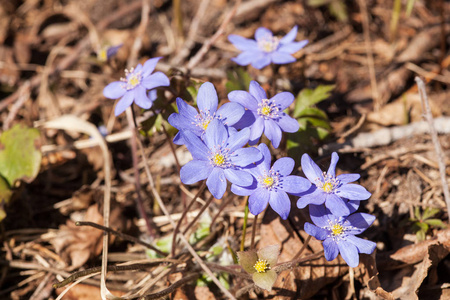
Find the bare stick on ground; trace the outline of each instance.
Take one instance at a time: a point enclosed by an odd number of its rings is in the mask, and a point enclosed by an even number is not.
[[[433,123],[433,119],[430,108],[428,98],[423,80],[418,77],[414,77],[417,84],[422,104],[422,108],[424,115],[424,117],[428,123],[430,128],[430,132],[438,160],[440,174],[443,191],[444,196],[447,206],[447,213],[450,222],[450,194],[448,186],[446,179],[446,172],[445,157],[441,146],[439,142],[438,135]]]

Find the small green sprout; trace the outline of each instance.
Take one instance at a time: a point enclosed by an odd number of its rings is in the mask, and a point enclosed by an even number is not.
[[[412,230],[416,233],[417,240],[422,241],[426,239],[426,234],[431,226],[436,227],[444,228],[447,226],[439,219],[435,218],[431,218],[441,211],[440,209],[436,208],[427,208],[421,213],[420,207],[415,207],[414,218],[410,219],[411,222],[414,222],[412,226]]]

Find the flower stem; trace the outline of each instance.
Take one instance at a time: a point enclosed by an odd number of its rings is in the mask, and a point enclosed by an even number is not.
[[[198,220],[203,213],[209,206],[214,199],[214,197],[215,196],[211,195],[207,202],[203,206],[199,212],[196,216],[188,225],[184,230],[183,232],[184,236],[188,231]]]
[[[306,242],[304,242],[302,247],[294,257],[293,260],[294,260],[298,259],[306,248],[311,238],[311,235],[308,235],[307,239],[304,241]]]
[[[204,180],[200,188],[194,197],[185,209],[184,209],[179,221],[178,222],[174,230],[172,242],[171,256],[173,257],[175,256],[176,244],[176,238],[184,218],[195,202],[196,200],[206,187],[206,180]]]
[[[135,118],[134,118],[132,109],[130,106],[126,111],[127,120],[129,124],[132,133],[131,140],[132,160],[133,162],[134,176],[136,191],[137,198],[136,199],[138,210],[140,215],[145,221],[148,233],[152,237],[154,237],[154,231],[151,225],[151,223],[145,211],[145,207],[144,207],[140,192],[141,188],[139,177],[138,157],[137,150],[137,139]]]
[[[244,213],[244,220],[242,238],[240,247],[240,251],[244,251],[245,246],[245,240],[247,225],[248,215],[249,211],[248,200],[248,195],[246,198],[246,203]]]
[[[249,248],[254,249],[255,245],[256,229],[257,225],[258,215],[255,215],[253,224],[252,225],[252,230],[251,243],[251,247]]]

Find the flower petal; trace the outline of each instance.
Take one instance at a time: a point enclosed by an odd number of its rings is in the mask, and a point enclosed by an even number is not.
[[[331,238],[326,238],[323,243],[324,251],[324,255],[327,261],[332,261],[336,258],[339,253],[339,249],[337,243]]]
[[[228,36],[228,40],[238,49],[242,51],[253,50],[259,50],[258,46],[255,40],[251,39],[248,39],[238,35],[236,35],[232,34]]]
[[[204,82],[200,87],[198,91],[197,98],[197,105],[200,111],[201,112],[205,112],[210,111],[208,112],[213,113],[217,111],[218,103],[218,96],[213,84],[209,82]]]
[[[332,194],[327,194],[327,197],[325,202],[325,206],[330,210],[332,214],[339,217],[342,216],[346,216],[350,214],[350,210],[343,199],[336,195],[331,193]]]
[[[204,140],[209,149],[212,149],[217,146],[227,142],[228,138],[228,132],[226,128],[221,121],[217,119],[213,119],[209,124],[205,132]]]
[[[268,291],[272,291],[271,290],[278,276],[276,272],[272,270],[269,270],[263,273],[259,273],[257,272],[253,273],[252,278],[255,284],[259,287]]]
[[[117,103],[115,109],[115,116],[117,116],[121,114],[123,112],[133,103],[134,97],[134,92],[131,90],[124,94],[124,95]]]
[[[191,131],[180,131],[186,146],[194,158],[194,159],[203,160],[208,160],[209,154],[209,149],[201,139]]]
[[[251,127],[251,130],[249,138],[251,141],[256,140],[260,138],[265,128],[264,123],[264,119],[259,117],[257,117],[255,121]]]
[[[245,128],[245,129],[230,135],[228,139],[228,140],[227,148],[229,148],[231,153],[238,149],[243,147],[248,142],[250,134],[250,130],[249,128]]]
[[[293,54],[297,52],[303,48],[308,44],[308,40],[303,40],[299,42],[293,42],[280,45],[280,46],[277,51],[279,52],[283,52],[291,54]]]
[[[151,74],[155,69],[157,62],[163,57],[155,57],[157,58],[152,58],[146,61],[143,66],[142,71],[142,75],[144,78]]]
[[[346,203],[349,209],[351,214],[357,211],[360,205],[360,201],[356,200],[347,200]]]
[[[244,114],[245,110],[241,104],[231,102],[230,103],[226,103],[221,106],[217,111],[216,116],[226,125],[231,126],[235,124],[241,119]]]
[[[269,201],[269,195],[268,191],[262,188],[258,188],[253,194],[251,194],[248,200],[249,208],[250,212],[254,215],[258,215],[260,213],[266,208]]]
[[[274,245],[270,245],[260,249],[257,252],[258,259],[261,259],[266,260],[269,266],[274,267],[278,260],[278,259],[280,252],[280,245],[276,244]]]
[[[328,231],[324,229],[312,224],[308,222],[307,221],[304,225],[304,228],[305,232],[314,237],[318,240],[324,240],[326,239],[328,235]]]
[[[217,199],[221,199],[226,191],[227,183],[223,170],[220,168],[213,168],[212,172],[210,174],[207,179],[206,184],[209,190],[213,196]]]
[[[276,64],[284,64],[291,63],[296,61],[296,58],[289,54],[285,52],[283,52],[275,51],[270,54],[271,61]]]
[[[252,194],[257,188],[257,182],[258,181],[254,180],[251,185],[247,186],[241,186],[234,184],[231,185],[231,191],[235,194],[239,196],[248,196]]]
[[[279,174],[286,176],[292,173],[293,170],[295,165],[295,161],[292,158],[288,157],[283,157],[274,162],[272,169],[279,172]]]
[[[180,170],[180,177],[181,181],[185,184],[192,184],[202,180],[206,179],[212,171],[212,167],[208,161],[192,160],[183,166]]]
[[[336,175],[336,179],[340,181],[343,184],[345,184],[356,181],[360,178],[360,174],[342,174],[337,176]]]
[[[376,247],[376,243],[373,242],[368,240],[362,239],[353,235],[348,235],[346,239],[347,239],[347,241],[353,244],[357,247],[359,253],[369,254],[373,253]]]
[[[322,191],[314,187],[314,192],[302,196],[298,199],[297,203],[297,207],[301,209],[305,207],[310,204],[316,205],[320,205],[324,203],[326,199],[326,194]]]
[[[285,191],[279,190],[272,190],[270,193],[269,203],[271,207],[275,212],[279,214],[282,219],[285,220],[288,218],[291,206],[290,200],[288,196]]]
[[[248,186],[252,184],[254,180],[254,177],[249,173],[245,171],[241,170],[234,169],[228,168],[230,169],[224,169],[224,172],[225,176],[231,183],[242,186]]]
[[[266,53],[262,53],[262,55],[260,55],[260,57],[254,59],[252,63],[251,64],[254,68],[259,69],[261,69],[265,67],[271,63],[271,57],[270,55]]]
[[[246,272],[251,274],[256,272],[256,270],[254,267],[255,263],[257,262],[258,258],[257,254],[255,250],[251,250],[249,251],[239,251],[236,253],[239,259],[239,263]]]
[[[163,86],[168,86],[170,85],[170,81],[169,79],[164,73],[160,72],[155,72],[146,78],[142,80],[142,84],[145,88],[150,89],[152,89]]]
[[[357,267],[359,264],[359,256],[357,247],[350,242],[342,240],[337,243],[339,250],[340,253],[342,257],[350,267]]]
[[[300,126],[297,120],[287,115],[283,115],[281,118],[276,121],[277,125],[281,128],[281,130],[285,132],[294,133],[298,131],[300,127]]]
[[[295,39],[297,35],[298,26],[296,25],[281,39],[279,40],[280,44],[283,44],[290,43],[295,40]]]
[[[288,92],[282,92],[277,94],[273,97],[270,100],[275,102],[278,106],[280,110],[283,110],[290,106],[290,104],[292,104],[294,100],[294,96],[292,93]]]
[[[258,50],[256,51],[245,51],[239,54],[237,57],[231,58],[231,60],[241,66],[245,66],[248,65],[254,61],[254,60],[264,56],[264,52]]]
[[[331,158],[331,160],[329,168],[327,172],[327,174],[333,177],[337,176],[335,174],[335,172],[336,166],[339,159],[339,157],[337,153],[335,152],[333,152]]]
[[[258,108],[258,102],[249,92],[237,90],[238,91],[233,91],[228,94],[228,98],[231,102],[235,102],[240,104],[244,107],[251,110],[256,111]]]
[[[231,158],[232,163],[236,165],[241,167],[245,167],[262,159],[262,155],[258,149],[254,147],[249,147],[251,148],[242,148],[237,150],[233,152],[233,154]]]
[[[282,133],[280,127],[272,120],[264,120],[264,126],[265,128],[264,133],[269,140],[271,141],[274,148],[278,148],[279,145],[281,141],[282,135]]]
[[[314,224],[322,228],[329,226],[330,217],[332,217],[330,211],[326,209],[323,205],[310,205],[309,208],[310,217]]]
[[[117,99],[121,97],[127,92],[126,88],[124,88],[125,84],[124,82],[120,81],[116,81],[107,85],[103,90],[103,95],[107,98],[113,99]]]
[[[306,177],[313,183],[318,179],[323,182],[324,181],[323,174],[321,170],[317,165],[310,157],[310,156],[306,153],[302,155],[301,162],[302,169]]]
[[[355,234],[359,234],[365,231],[375,220],[375,216],[369,214],[363,213],[356,213],[347,217],[346,222],[348,225],[354,227],[350,230],[348,230],[348,233],[355,235]]]
[[[260,164],[262,168],[262,171],[269,171],[271,167],[271,164],[272,156],[269,149],[267,145],[263,143],[262,143],[257,147],[261,153],[263,157],[263,162]]]
[[[258,82],[254,81],[251,81],[249,87],[249,93],[256,99],[258,103],[261,102],[262,99],[267,99],[267,96],[265,90],[260,86]]]
[[[135,98],[134,100],[135,104],[144,109],[150,109],[153,103],[147,96],[146,90],[143,86],[139,85],[133,90],[135,94]]]
[[[273,37],[273,33],[268,29],[263,27],[259,27],[255,32],[255,37],[256,41],[261,40],[259,39],[263,39],[272,38]]]
[[[359,185],[355,184],[345,184],[336,189],[336,193],[338,196],[349,199],[350,200],[366,200],[371,197],[371,193],[369,192],[363,187]]]
[[[306,179],[302,177],[293,175],[290,175],[283,178],[282,185],[282,190],[283,190],[291,194],[294,193],[301,193],[306,191],[311,187],[311,183]]]
[[[195,118],[198,114],[197,110],[193,107],[191,106],[181,98],[177,97],[176,102],[179,114],[180,115],[187,119],[190,123],[193,123],[195,120]]]

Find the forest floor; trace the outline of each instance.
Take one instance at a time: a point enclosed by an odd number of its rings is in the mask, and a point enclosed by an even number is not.
[[[7,199],[0,187],[1,244],[0,249],[0,299],[55,299],[63,292],[67,292],[61,299],[102,299],[100,269],[66,291],[69,285],[55,289],[53,285],[74,273],[102,265],[103,231],[89,226],[75,226],[79,220],[105,225],[128,236],[109,235],[107,287],[114,295],[128,299],[169,297],[173,299],[224,299],[228,297],[201,268],[209,268],[219,279],[221,287],[240,299],[450,299],[450,242],[449,215],[441,175],[450,183],[450,5],[449,1],[340,0],[318,1],[242,0],[130,1],[108,0],[9,0],[0,5],[0,121],[3,135],[18,124],[39,129],[38,151],[42,157],[35,175],[12,183]],[[225,103],[231,85],[247,91],[249,79],[256,80],[271,96],[283,91],[298,94],[329,87],[329,93],[314,105],[315,112],[324,113],[320,130],[310,124],[297,147],[289,148],[290,135],[284,135],[280,148],[271,150],[275,158],[290,156],[296,160],[296,174],[303,176],[300,166],[301,153],[307,152],[324,171],[328,167],[332,151],[340,154],[336,173],[360,173],[362,178],[357,182],[373,194],[370,199],[362,202],[359,211],[374,215],[377,219],[361,237],[376,242],[377,246],[373,255],[361,255],[359,267],[349,268],[341,257],[328,263],[323,256],[322,243],[304,232],[303,227],[309,220],[308,209],[296,209],[297,197],[292,197],[292,210],[287,220],[283,220],[269,207],[256,218],[251,213],[244,233],[246,198],[227,192],[222,199],[215,199],[198,184],[182,185],[178,168],[191,159],[185,147],[173,145],[171,141],[177,130],[167,123],[167,117],[173,110],[176,96],[189,101],[202,82],[214,83],[221,103]],[[153,110],[145,111],[133,104],[138,130],[129,124],[126,113],[114,117],[115,101],[104,97],[102,92],[105,86],[121,77],[125,68],[162,56],[156,67],[171,79],[171,88],[160,91]],[[226,38],[230,33],[253,39],[256,28],[265,27],[281,38],[296,25],[298,29],[297,41],[307,39],[310,43],[295,54],[296,62],[259,70],[252,67],[240,67],[230,59],[240,53]],[[245,249],[281,244],[279,264],[291,262],[302,248],[301,259],[280,274],[271,292],[254,287],[250,277],[234,264],[230,254],[239,251],[243,235]],[[174,226],[198,191],[198,196],[181,225],[182,233],[204,206],[206,210],[187,236],[191,247],[179,242],[174,255],[159,255],[148,247],[148,243],[170,253]],[[432,139],[416,80],[417,75],[424,81],[438,140]],[[117,53],[105,62],[97,55],[103,45],[121,45]],[[406,2],[415,2],[412,11],[407,12]],[[438,143],[444,152],[440,158],[436,153]],[[135,151],[136,139],[144,145]],[[104,213],[109,210],[111,215],[105,222]],[[116,265],[132,265],[122,270]],[[100,129],[106,141],[99,138]]]

